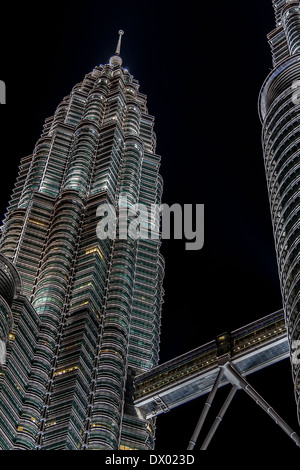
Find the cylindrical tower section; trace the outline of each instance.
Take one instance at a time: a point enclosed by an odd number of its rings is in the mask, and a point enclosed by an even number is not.
[[[143,145],[141,139],[132,135],[126,137],[125,144],[125,150],[124,157],[122,161],[122,170],[120,186],[119,193],[120,198],[127,198],[127,202],[130,206],[138,203],[139,197],[140,178],[141,170],[141,164],[143,156]]]
[[[66,117],[70,99],[69,97],[65,97],[61,103],[58,106],[53,117],[53,119],[51,125],[49,134],[51,135],[55,129],[59,124],[64,123]]]
[[[109,287],[107,295],[101,344],[100,360],[97,372],[97,382],[93,405],[92,424],[89,437],[89,448],[93,448],[110,450],[118,449],[119,444],[124,402],[124,392],[126,380],[128,353],[128,344],[130,331],[132,300],[134,281],[134,270],[136,254],[136,240],[115,240],[113,259],[109,275]]]
[[[45,136],[47,137],[40,138],[35,147],[30,167],[23,189],[20,199],[18,207],[21,208],[26,208],[32,197],[34,191],[38,191],[45,171],[51,150],[53,139],[51,136]]]
[[[60,323],[62,320],[62,313],[65,301],[67,302],[66,296],[67,288],[72,279],[72,265],[75,254],[75,247],[82,215],[83,206],[82,202],[76,193],[69,191],[63,194],[61,198],[57,201],[54,211],[53,221],[49,236],[49,241],[42,262],[41,267],[32,301],[32,304],[42,321],[40,336],[40,340],[35,373],[41,392],[39,395],[39,406],[42,407],[42,402],[45,400],[44,393],[45,388],[49,379],[50,369],[55,370],[55,365],[52,358],[57,359],[56,342]]]
[[[1,253],[6,257],[12,261],[14,261],[17,249],[20,239],[23,227],[25,223],[26,209],[17,209],[8,215],[8,217],[3,228],[0,244]]]
[[[64,189],[78,191],[84,195],[86,195],[88,190],[92,170],[94,161],[94,157],[98,143],[99,133],[97,125],[86,121],[82,121],[82,124],[79,125],[75,135],[74,147],[68,168],[64,184]]]
[[[292,55],[300,52],[300,12],[299,1],[291,1],[285,6],[282,11],[282,23],[284,27],[286,35],[288,45],[291,56]]]
[[[84,115],[84,119],[94,121],[97,125],[101,125],[103,117],[103,114],[105,106],[105,102],[106,98],[104,94],[101,90],[93,89],[91,93],[89,95],[87,101]]]
[[[64,193],[55,206],[53,220],[46,251],[43,257],[42,264],[33,298],[32,303],[36,310],[44,319],[46,324],[48,319],[50,329],[55,336],[65,297],[66,290],[70,280],[70,273],[74,256],[74,249],[75,247],[82,215],[83,203],[76,193],[69,191]]]
[[[273,228],[282,296],[291,354],[291,359],[296,398],[298,409],[298,418],[300,423],[300,408],[299,404],[300,390],[300,112],[300,110],[296,77],[300,77],[300,62],[299,57],[295,56],[271,72],[261,90],[259,104],[260,117],[263,125],[262,138],[265,166]]]
[[[127,104],[125,113],[124,128],[125,135],[129,134],[134,135],[139,135],[140,126],[141,112],[136,102],[132,101]]]
[[[119,194],[121,198],[121,210],[118,217],[117,236],[114,242],[112,260],[108,276],[108,286],[104,317],[99,366],[97,372],[97,382],[93,405],[92,423],[89,436],[89,448],[108,449],[106,450],[118,449],[120,440],[124,401],[124,393],[127,375],[128,354],[135,273],[137,246],[137,241],[128,236],[128,221],[125,216],[126,225],[124,224],[123,215],[129,208],[138,203],[140,182],[141,165],[143,153],[143,147],[139,138],[130,136],[126,141],[122,163],[122,170],[120,176]]]
[[[0,366],[5,363],[6,353],[6,345],[9,338],[9,333],[11,332],[13,325],[13,316],[10,308],[16,294],[20,291],[21,283],[19,275],[15,268],[6,257],[0,254]]]

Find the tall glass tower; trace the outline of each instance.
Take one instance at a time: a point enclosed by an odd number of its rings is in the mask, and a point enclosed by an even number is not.
[[[268,188],[279,274],[291,355],[291,360],[298,412],[298,418],[300,423],[300,268],[300,122],[300,2],[293,0],[273,0],[276,20],[276,28],[267,36],[271,47],[274,67],[263,84],[259,99],[259,114],[263,126],[262,137],[266,175]]]
[[[59,104],[53,116],[45,120],[42,133],[32,154],[21,159],[18,176],[2,227],[0,250],[0,449],[108,449],[153,449],[155,436],[155,421],[145,419],[142,412],[138,413],[133,405],[133,376],[152,368],[158,361],[164,263],[160,253],[159,224],[154,215],[147,223],[156,236],[135,238],[117,236],[121,229],[117,222],[115,237],[98,238],[97,229],[102,208],[111,205],[117,214],[139,203],[150,210],[152,204],[161,204],[162,179],[159,173],[160,158],[155,152],[154,118],[148,114],[146,96],[139,91],[139,84],[123,66],[120,54],[122,31],[120,31],[116,52],[106,65],[96,66]]]

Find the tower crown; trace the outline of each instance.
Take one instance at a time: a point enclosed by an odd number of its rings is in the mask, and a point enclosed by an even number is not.
[[[119,37],[116,50],[115,53],[115,55],[110,58],[109,63],[111,65],[122,65],[122,60],[120,56],[121,42],[121,38],[124,33],[124,31],[123,30],[119,30],[118,35],[119,33]]]

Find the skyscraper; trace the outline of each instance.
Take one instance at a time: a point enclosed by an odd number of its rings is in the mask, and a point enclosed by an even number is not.
[[[156,215],[143,219],[141,230],[151,230],[155,237],[124,237],[121,214],[138,204],[150,210],[152,204],[161,204],[162,180],[159,172],[160,158],[155,152],[154,118],[148,114],[146,96],[140,92],[138,82],[122,65],[120,54],[122,31],[120,31],[116,52],[105,65],[96,66],[59,104],[53,116],[45,120],[42,133],[32,154],[21,159],[18,176],[2,227],[0,253],[0,449],[153,449],[156,423],[137,413],[133,405],[132,381],[135,374],[151,369],[158,361],[164,263],[160,253],[159,224]],[[113,207],[117,216],[116,236],[98,237],[97,227],[108,206]]]
[[[276,20],[276,28],[267,36],[271,47],[274,68],[266,79],[261,90],[259,100],[259,114],[263,126],[262,137],[265,166],[273,228],[282,296],[290,348],[292,369],[298,413],[298,419],[300,423],[300,268],[300,256],[299,252],[300,238],[300,128],[300,2],[295,0],[273,0]]]

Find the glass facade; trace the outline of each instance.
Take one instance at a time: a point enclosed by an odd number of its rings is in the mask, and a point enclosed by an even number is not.
[[[276,19],[276,28],[269,35],[274,67],[262,87],[259,100],[259,111],[263,128],[262,137],[265,166],[275,242],[283,303],[288,334],[296,401],[298,408],[298,418],[300,422],[300,295],[300,257],[299,253],[300,239],[300,139],[300,102],[298,98],[300,73],[300,1],[273,0]]]
[[[146,231],[150,225],[157,237],[136,239],[120,237],[101,239],[97,236],[98,211],[109,203],[119,215],[119,200],[126,201],[126,210],[137,204],[143,204],[149,212],[153,204],[161,204],[162,179],[159,173],[160,158],[155,152],[154,118],[147,112],[147,97],[140,92],[137,80],[123,67],[121,57],[116,53],[107,64],[94,67],[58,106],[53,116],[45,120],[43,130],[32,154],[20,160],[19,173],[1,230],[0,255],[0,449],[80,450],[85,449],[154,449],[155,421],[147,419],[133,405],[133,381],[135,376],[149,370],[158,364],[161,309],[163,294],[164,261],[160,253],[159,221],[155,215],[141,224]],[[121,226],[115,227],[119,235]]]

